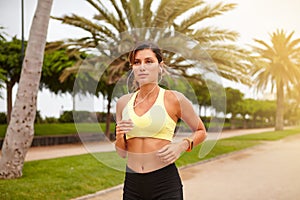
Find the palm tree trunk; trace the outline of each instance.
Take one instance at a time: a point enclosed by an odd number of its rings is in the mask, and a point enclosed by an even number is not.
[[[22,171],[26,154],[31,145],[34,134],[34,121],[36,113],[36,106],[37,96],[41,74],[46,39],[51,9],[53,0],[39,0],[32,23],[27,47],[24,60],[18,89],[14,106],[12,110],[10,123],[9,123],[2,149],[2,156],[0,162],[0,178],[7,179],[22,177]]]
[[[112,140],[112,138],[110,136],[110,131],[111,115],[111,110],[110,112],[111,108],[111,98],[106,99],[108,100],[107,110],[106,123],[106,128],[105,133],[106,137],[110,140]]]
[[[279,84],[277,84],[277,102],[276,115],[275,130],[283,130],[284,124],[284,93],[283,84],[281,80]]]
[[[203,106],[199,105],[199,110],[198,108],[199,116],[201,116],[201,113],[202,107]]]
[[[8,125],[11,117],[12,105],[12,94],[13,84],[11,82],[7,82],[6,85],[7,102],[7,123]]]
[[[243,129],[247,129],[248,127],[248,123],[246,117],[243,117]]]
[[[72,109],[73,113],[74,113],[76,109],[75,106],[75,98],[76,94],[74,90],[72,92]]]
[[[230,129],[235,129],[236,127],[235,122],[236,124],[236,122],[235,118],[231,117],[230,122]]]

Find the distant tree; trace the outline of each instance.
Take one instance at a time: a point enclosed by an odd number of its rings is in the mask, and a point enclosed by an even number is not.
[[[198,103],[199,105],[199,113],[200,117],[202,112],[205,117],[207,112],[206,113],[207,108],[211,105],[211,100],[208,88],[204,81],[200,78],[202,77],[197,77],[197,78],[190,80],[191,85],[196,94]],[[203,113],[202,111],[203,109]]]
[[[15,37],[13,37],[11,41],[4,40],[0,40],[0,72],[2,72],[0,76],[1,81],[5,83],[6,88],[7,104],[7,121],[9,124],[11,114],[12,106],[12,91],[15,84],[19,82],[20,75],[22,67],[21,48],[21,40],[20,40]]]
[[[300,38],[292,39],[294,32],[288,34],[282,30],[277,30],[271,34],[271,46],[264,41],[257,39],[254,41],[260,46],[254,46],[253,49],[254,52],[258,53],[260,60],[256,65],[251,74],[255,77],[255,82],[258,89],[266,89],[269,84],[272,88],[276,88],[277,104],[276,113],[276,117],[275,130],[282,130],[284,127],[284,101],[285,91],[293,85],[299,84],[300,70]]]
[[[266,121],[270,124],[274,124],[276,113],[276,102],[271,100],[257,100],[256,106],[260,109],[257,109],[254,115],[258,118],[259,117],[261,119]]]
[[[226,95],[226,110],[227,114],[231,114],[231,127],[232,129],[235,128],[235,122],[237,114],[241,114],[240,113],[242,109],[242,103],[244,95],[242,92],[237,89],[232,89],[234,88],[227,87],[226,89],[225,87]]]
[[[257,118],[256,114],[257,110],[261,108],[257,100],[253,99],[249,98],[251,99],[243,99],[243,100],[240,104],[240,108],[239,112],[243,117],[243,128],[248,128],[248,124],[247,123],[248,119],[251,119],[253,128],[255,126],[256,116]]]
[[[5,179],[9,179],[21,177],[24,164],[25,157],[28,150],[31,145],[34,134],[34,121],[36,113],[36,104],[37,96],[41,74],[44,52],[49,21],[52,4],[52,0],[39,0],[37,6],[30,31],[27,49],[26,49],[24,61],[15,102],[12,112],[11,119],[8,126],[2,148],[2,156],[0,160],[0,178]]]
[[[215,110],[216,114],[220,113],[225,116],[226,115],[227,99],[226,101],[227,95],[226,87],[225,89],[222,84],[221,84],[217,81],[212,80],[208,79],[206,82],[208,87],[208,91],[210,96],[210,103],[213,109]]]

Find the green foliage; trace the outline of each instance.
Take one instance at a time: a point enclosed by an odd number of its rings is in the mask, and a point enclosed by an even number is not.
[[[42,117],[40,113],[41,112],[37,110],[36,112],[35,121],[34,123],[42,123],[43,121]]]
[[[3,86],[5,82],[7,93],[7,110],[8,116],[10,116],[12,104],[12,90],[15,84],[19,81],[22,67],[22,54],[21,56],[22,41],[18,39],[14,36],[10,41],[2,40],[0,40],[0,88],[3,87]],[[26,47],[26,42],[24,42],[24,47]]]
[[[75,75],[70,77],[69,78],[68,80],[62,83],[59,81],[59,77],[62,73],[65,68],[71,67],[74,65],[75,61],[70,58],[69,58],[64,49],[60,49],[52,52],[45,52],[43,67],[41,81],[41,87],[51,89],[49,90],[55,93],[55,94],[68,92],[72,94],[73,87],[74,85]]]
[[[105,130],[105,123],[76,123],[78,124],[70,123],[50,123],[48,124],[35,124],[34,128],[35,132],[35,136],[45,136],[58,135],[77,134],[78,130],[77,131],[78,126],[80,128],[80,132],[82,133],[86,132],[87,133],[98,133],[104,130]],[[6,124],[0,124],[0,138],[4,138],[6,132],[7,126]],[[111,122],[110,127],[110,132],[113,133],[115,128],[115,124]]]
[[[58,120],[59,122],[64,123],[72,123],[74,122],[73,115],[72,111],[64,111],[60,116]]]
[[[14,37],[10,40],[12,41],[0,40],[0,67],[2,70],[0,78],[1,78],[3,82],[3,78],[5,77],[5,81],[7,81],[11,84],[13,85],[17,82],[19,81],[21,70],[22,65],[21,54],[21,40],[20,40],[15,37]]]
[[[7,124],[7,118],[6,113],[2,112],[0,114],[0,124]]]
[[[232,118],[236,117],[237,113],[238,114],[241,109],[241,105],[240,103],[242,102],[244,94],[240,91],[237,89],[235,89],[228,87],[224,90],[226,90],[226,109],[227,113],[231,113],[232,114]]]
[[[44,121],[42,122],[45,123],[52,124],[50,123],[54,124],[52,123],[58,123],[58,119],[54,117],[45,117]]]
[[[95,122],[97,121],[97,117],[96,114],[88,111],[64,111],[60,116],[58,120],[59,122],[64,123],[80,122]]]
[[[56,46],[60,44],[55,43],[48,43],[46,49],[44,59],[41,81],[41,88],[48,88],[52,92],[56,94],[66,93],[67,92],[71,94],[86,94],[90,93],[97,96],[97,93],[91,89],[90,85],[97,85],[96,81],[87,73],[70,74],[63,82],[61,79],[61,77],[65,70],[74,67],[80,61],[86,57],[86,54],[78,49],[72,50],[74,49],[59,48]]]

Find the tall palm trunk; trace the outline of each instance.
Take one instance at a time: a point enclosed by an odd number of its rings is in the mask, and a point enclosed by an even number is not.
[[[277,84],[277,100],[276,117],[275,130],[283,130],[284,124],[284,90],[282,81],[281,80],[279,84]]]
[[[7,82],[6,85],[7,102],[7,125],[9,122],[11,117],[12,105],[12,96],[13,84],[11,82]]]
[[[106,121],[106,125],[105,134],[108,139],[113,140],[113,137],[112,139],[110,135],[110,131],[111,115],[111,98],[106,99],[108,100],[107,111]]]
[[[45,46],[51,8],[53,0],[39,0],[32,23],[30,34],[24,60],[18,89],[14,106],[12,110],[10,123],[9,123],[2,149],[2,157],[0,161],[0,178],[6,179],[22,177],[22,171],[26,154],[31,145],[34,134],[34,121],[36,113],[36,105],[38,89],[40,80],[43,60]]]

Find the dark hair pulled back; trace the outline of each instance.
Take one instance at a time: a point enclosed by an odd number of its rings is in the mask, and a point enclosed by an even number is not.
[[[148,49],[152,50],[158,60],[159,63],[163,61],[163,58],[161,49],[155,43],[149,42],[141,42],[143,43],[138,43],[134,49],[129,53],[129,57],[128,58],[131,65],[133,65],[135,58],[136,53],[141,50]]]

